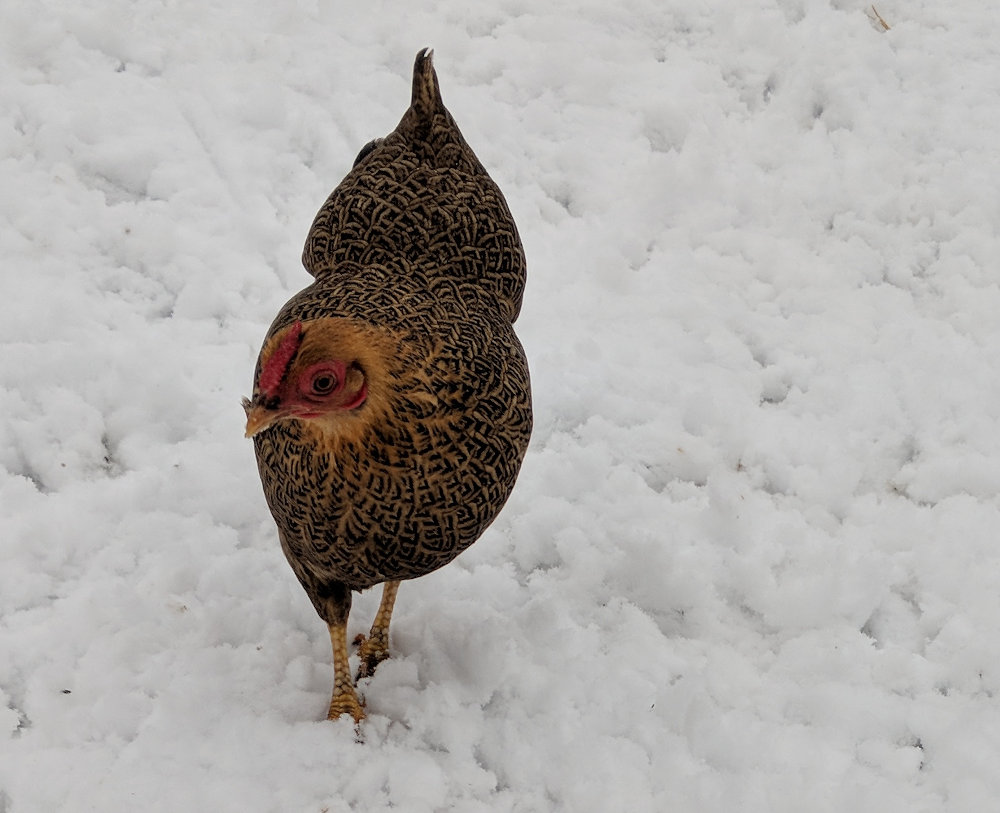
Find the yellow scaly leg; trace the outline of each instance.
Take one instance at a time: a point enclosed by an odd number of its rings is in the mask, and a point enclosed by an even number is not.
[[[360,722],[365,716],[363,707],[358,697],[350,671],[348,657],[346,620],[344,624],[328,625],[333,652],[334,674],[334,687],[327,719],[334,720],[345,714],[350,714],[356,722]]]
[[[368,637],[358,635],[354,642],[359,645],[359,654],[361,661],[356,680],[373,675],[378,664],[389,657],[389,626],[396,597],[400,582],[397,580],[384,582],[381,602]]]

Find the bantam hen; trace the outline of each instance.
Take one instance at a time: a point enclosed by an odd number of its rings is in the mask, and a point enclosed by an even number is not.
[[[256,367],[252,399],[243,400],[263,488],[285,556],[330,632],[335,678],[328,718],[349,714],[358,722],[365,716],[348,664],[347,625],[353,592],[384,583],[381,603],[367,639],[359,635],[360,677],[368,676],[388,654],[389,623],[399,583],[441,568],[477,540],[498,514],[512,490],[531,434],[532,418],[527,362],[512,326],[520,310],[526,265],[518,233],[502,194],[469,147],[442,101],[430,50],[424,50],[415,60],[411,105],[392,134],[364,146],[350,171],[318,212],[306,240],[302,263],[315,280],[282,308],[267,333]]]

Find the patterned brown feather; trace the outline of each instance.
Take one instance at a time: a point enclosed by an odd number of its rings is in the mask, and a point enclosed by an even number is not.
[[[364,148],[355,165],[319,210],[306,240],[302,263],[316,280],[284,305],[268,332],[257,365],[253,400],[246,405],[263,413],[278,406],[273,391],[291,352],[284,377],[290,379],[325,356],[350,362],[346,374],[365,379],[366,398],[361,406],[308,418],[277,419],[253,437],[262,484],[286,556],[320,616],[330,624],[345,624],[352,592],[383,582],[419,577],[445,565],[475,541],[498,514],[511,492],[529,440],[532,420],[527,362],[512,325],[520,310],[526,263],[517,231],[502,194],[465,141],[442,101],[429,51],[416,58],[411,105],[392,134]],[[271,359],[268,392],[261,391],[259,378]]]

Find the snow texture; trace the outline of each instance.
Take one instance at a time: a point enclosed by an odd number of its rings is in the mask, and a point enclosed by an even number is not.
[[[682,0],[414,2],[111,0],[2,0],[0,37],[0,811],[616,811],[933,813],[995,810],[1000,793],[1000,273],[1000,22],[992,3],[883,0],[876,9],[852,0]],[[529,257],[529,284],[518,328],[532,363],[537,427],[514,498],[485,536],[455,563],[401,589],[390,659],[362,687],[370,715],[357,738],[351,721],[323,721],[333,675],[326,632],[283,559],[260,489],[240,406],[265,329],[281,303],[309,280],[297,261],[310,219],[366,141],[392,130],[408,103],[412,57],[433,45],[445,101],[509,200]],[[356,599],[351,634],[367,629],[379,598],[373,591]]]

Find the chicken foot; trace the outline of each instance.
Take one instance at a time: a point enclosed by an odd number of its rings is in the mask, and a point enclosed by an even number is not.
[[[368,636],[358,635],[353,642],[359,646],[360,666],[355,679],[369,677],[373,674],[379,663],[389,658],[389,626],[396,597],[400,582],[397,580],[384,582],[382,597],[380,604]]]

